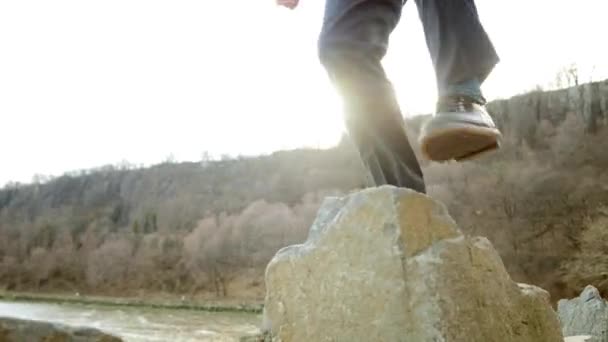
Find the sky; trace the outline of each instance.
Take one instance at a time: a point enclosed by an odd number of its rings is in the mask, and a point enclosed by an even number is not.
[[[171,158],[176,161],[198,161],[206,150],[214,156],[267,154],[277,150],[305,147],[327,148],[338,142],[343,132],[341,102],[318,61],[316,44],[323,13],[324,0],[303,0],[296,11],[277,7],[272,0],[0,0],[0,186],[10,181],[29,182],[35,174],[59,176],[65,172],[127,162],[139,165],[152,165]],[[483,87],[487,99],[505,98],[540,86],[549,87],[560,68],[572,63],[579,65],[582,81],[608,79],[608,52],[604,23],[608,5],[605,0],[476,0],[481,20],[502,59]],[[436,96],[433,72],[414,1],[407,1],[401,21],[391,38],[389,51],[383,63],[396,90],[405,116],[431,112]]]

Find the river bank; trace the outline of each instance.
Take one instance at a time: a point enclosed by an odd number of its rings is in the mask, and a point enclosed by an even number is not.
[[[133,307],[157,309],[182,310],[189,310],[213,312],[237,312],[257,314],[261,313],[263,309],[263,300],[248,300],[230,299],[214,300],[195,298],[180,297],[173,295],[150,295],[143,297],[123,297],[96,296],[73,294],[59,294],[16,292],[2,291],[0,294],[0,300],[16,302],[30,302],[45,303],[68,304],[79,304],[114,307]]]
[[[69,327],[93,328],[120,338],[126,342],[164,342],[168,341],[183,342],[239,342],[243,338],[256,335],[260,332],[261,315],[243,312],[216,312],[175,309],[145,306],[118,306],[90,304],[64,303],[52,303],[36,302],[29,299],[20,301],[0,300],[0,316],[6,321],[12,319],[63,325]]]

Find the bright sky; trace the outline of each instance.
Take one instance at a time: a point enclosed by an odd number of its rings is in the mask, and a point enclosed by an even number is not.
[[[171,153],[177,161],[199,160],[204,150],[213,154],[250,155],[303,146],[328,147],[337,142],[343,130],[340,103],[317,59],[316,42],[322,17],[323,0],[301,0],[301,7],[295,11],[277,8],[272,0],[54,0],[2,0],[0,7],[0,186],[9,181],[29,182],[34,174],[59,175],[64,172],[126,161],[147,165],[164,161]],[[484,86],[487,98],[507,97],[551,82],[559,68],[572,62],[579,63],[585,82],[593,70],[594,80],[608,78],[608,46],[606,42],[605,16],[608,11],[606,0],[478,0],[477,4],[484,24],[498,50],[502,60]],[[406,115],[431,112],[435,99],[434,77],[413,0],[405,8],[401,23],[391,38],[391,48],[384,62]]]

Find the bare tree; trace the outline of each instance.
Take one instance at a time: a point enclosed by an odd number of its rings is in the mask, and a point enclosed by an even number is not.
[[[576,63],[571,63],[571,64],[560,69],[556,74],[554,83],[557,88],[563,88],[575,86],[579,86],[579,69]]]
[[[133,247],[130,241],[122,237],[116,237],[116,238],[105,242],[96,250],[92,252],[88,260],[86,276],[87,282],[92,287],[104,286],[108,287],[120,285],[127,280],[128,272],[130,266]]]

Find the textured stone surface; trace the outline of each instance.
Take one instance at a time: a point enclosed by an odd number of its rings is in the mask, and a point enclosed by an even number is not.
[[[443,206],[423,195],[404,189],[385,186],[355,193],[343,198],[328,198],[319,212],[308,239],[304,244],[287,247],[279,251],[266,268],[267,292],[263,326],[279,341],[479,341],[490,342],[563,341],[557,316],[550,306],[547,292],[537,287],[514,283],[507,273],[498,255],[487,239],[464,237]]]
[[[593,342],[592,339],[593,339],[592,336],[588,335],[576,335],[578,336],[573,336],[565,337],[565,342]]]
[[[35,342],[39,341],[50,342],[120,342],[123,340],[113,336],[102,332],[96,329],[72,327],[51,323],[0,317],[0,341],[5,342]]]
[[[563,299],[558,302],[558,313],[562,326],[564,336],[583,335],[589,335],[593,337],[589,341],[594,341],[608,342],[608,302],[601,298],[598,290],[592,286],[587,286],[582,292],[579,297],[569,300]]]

